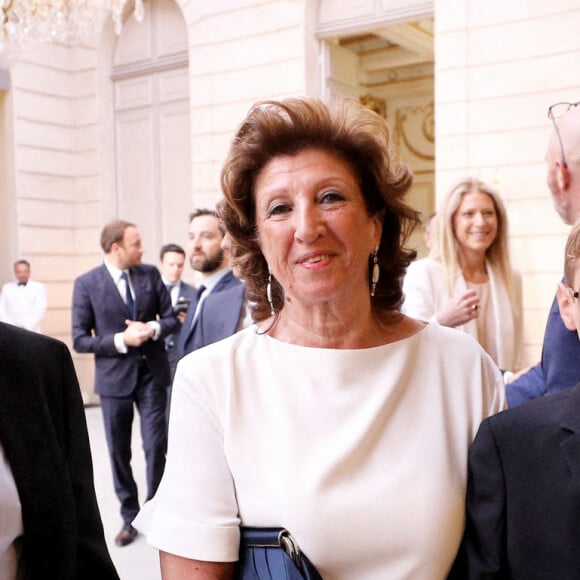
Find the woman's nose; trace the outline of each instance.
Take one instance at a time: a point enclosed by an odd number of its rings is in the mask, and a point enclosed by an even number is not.
[[[305,243],[310,243],[316,240],[320,235],[322,228],[322,223],[317,211],[311,207],[295,208],[295,239]]]

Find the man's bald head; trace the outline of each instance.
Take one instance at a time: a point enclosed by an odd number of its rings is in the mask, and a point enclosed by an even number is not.
[[[568,224],[574,224],[580,217],[580,107],[573,107],[563,115],[554,120],[557,125],[562,143],[561,147],[555,128],[552,129],[546,153],[547,173],[547,183],[552,195],[555,208],[563,221]]]

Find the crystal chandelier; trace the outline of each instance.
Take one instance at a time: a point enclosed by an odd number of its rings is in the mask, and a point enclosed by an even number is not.
[[[61,42],[75,44],[94,36],[102,23],[105,13],[110,11],[114,22],[115,33],[120,34],[122,27],[123,11],[128,0],[0,0],[2,15],[0,35],[0,45],[4,43],[23,45],[39,42]],[[139,22],[143,17],[143,0],[135,0],[134,15]]]

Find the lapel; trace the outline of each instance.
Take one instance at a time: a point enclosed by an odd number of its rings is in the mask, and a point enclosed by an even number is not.
[[[193,316],[194,316],[198,301],[197,290],[188,309],[185,321],[184,322],[180,338],[180,342],[183,349],[188,344],[198,325],[200,319],[200,315],[193,323]],[[212,289],[209,295],[210,296],[222,291],[230,286],[234,277],[233,273],[230,269],[218,282]]]
[[[35,498],[42,499],[42,493],[54,489],[56,485],[55,467],[65,462],[57,443],[57,438],[50,420],[50,414],[34,368],[28,362],[7,353],[0,343],[0,438],[17,484],[22,504],[34,509],[30,502],[34,502]]]
[[[561,438],[560,446],[570,469],[574,481],[580,481],[580,384],[568,391],[568,396],[561,399],[562,403]]]
[[[202,313],[200,313],[199,322],[201,329],[203,343],[208,344],[216,341],[235,333],[239,322],[244,299],[245,288],[242,283],[231,287],[217,295],[215,302],[209,299],[204,305]]]

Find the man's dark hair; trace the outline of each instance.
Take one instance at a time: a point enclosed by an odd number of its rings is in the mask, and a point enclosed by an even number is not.
[[[211,209],[203,208],[199,208],[191,212],[189,216],[189,223],[191,223],[195,218],[207,215],[215,217],[218,221],[219,229],[224,237],[226,232],[223,224],[219,218],[216,211]]]
[[[13,267],[16,268],[16,266],[21,264],[26,265],[30,270],[30,264],[27,260],[23,259],[18,259],[20,260],[15,261]]]
[[[164,255],[167,253],[172,252],[180,254],[185,257],[185,252],[183,248],[179,245],[174,243],[170,243],[163,245],[160,251],[160,260],[163,261]]]

